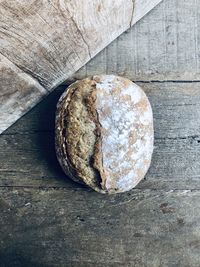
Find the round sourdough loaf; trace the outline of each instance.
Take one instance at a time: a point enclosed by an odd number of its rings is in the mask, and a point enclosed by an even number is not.
[[[78,81],[69,86],[60,99],[57,106],[56,121],[56,149],[57,157],[65,173],[73,180],[86,184],[95,190],[102,193],[117,193],[127,191],[136,186],[145,175],[150,165],[153,149],[153,119],[151,106],[145,94],[139,86],[124,78],[112,75],[102,75]]]

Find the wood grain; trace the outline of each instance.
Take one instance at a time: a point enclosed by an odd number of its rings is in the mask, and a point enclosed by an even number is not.
[[[101,74],[105,73],[109,74],[116,73],[120,75],[125,76],[134,81],[153,81],[157,80],[164,81],[168,80],[185,81],[200,81],[200,56],[199,58],[200,44],[199,40],[200,32],[200,1],[193,0],[189,1],[171,0],[164,0],[137,24],[118,38],[79,71],[73,75],[71,79],[80,79],[88,75]]]
[[[155,146],[152,164],[145,180],[136,188],[169,190],[174,189],[200,189],[199,179],[200,175],[200,137],[199,133],[200,125],[200,96],[199,83],[170,83],[138,83],[144,89],[148,96],[152,105],[154,116],[155,140]],[[66,86],[62,86],[56,90],[40,104],[28,114],[24,117],[13,127],[1,135],[0,142],[0,186],[63,187],[76,187],[64,174],[56,160],[54,148],[54,119],[56,102]]]
[[[150,0],[146,1],[142,0],[114,1],[115,0],[82,1],[50,0],[14,1],[2,0],[0,3],[0,38],[1,46],[0,50],[1,60],[1,80],[2,87],[0,90],[1,103],[0,110],[1,117],[0,126],[0,132],[2,132],[41,99],[44,94],[46,94],[66,79],[81,67],[112,41],[135,23],[162,0]],[[13,76],[15,81],[15,87],[13,90]],[[20,79],[18,78],[21,71]],[[21,97],[20,101],[17,100]]]
[[[105,267],[159,267],[199,267],[200,231],[200,127],[200,99],[198,30],[199,20],[199,1],[188,1],[168,0],[163,2],[131,30],[115,41],[104,51],[73,77],[79,78],[94,74],[95,68],[99,72],[117,72],[131,77],[135,80],[143,80],[139,85],[143,87],[149,98],[153,108],[156,139],[152,165],[144,181],[135,189],[125,194],[110,196],[100,195],[87,188],[74,183],[65,177],[55,158],[54,143],[54,121],[55,105],[65,86],[60,87],[0,136],[0,265],[4,267],[40,266]],[[38,99],[46,94],[35,80],[34,82],[35,93],[39,95]],[[17,71],[16,79],[22,84],[24,72],[13,66],[12,69]],[[163,15],[163,26],[158,22]],[[4,67],[9,66],[3,57]],[[164,80],[164,82],[152,82],[152,80]],[[9,83],[14,93],[14,88],[9,79]]]
[[[17,188],[13,189],[0,188],[0,206],[1,210],[0,223],[0,233],[1,237],[0,248],[0,255],[2,266],[52,266],[91,267],[96,266],[100,267],[109,266],[117,267],[122,266],[147,267],[170,266],[195,267],[199,265],[200,257],[199,253],[200,241],[199,237],[200,219],[200,206],[199,202],[200,190],[191,191],[179,190],[169,192],[145,190],[135,190],[127,194],[115,196],[106,196],[84,190],[65,189],[55,190],[29,189]]]
[[[140,83],[149,97],[153,108],[155,120],[155,147],[152,165],[145,180],[135,189],[123,194],[111,196],[102,195],[75,183],[66,178],[56,160],[54,148],[54,122],[55,106],[58,98],[65,88],[64,86],[58,88],[36,107],[0,136],[0,208],[1,212],[0,221],[0,252],[1,266],[45,266],[97,267],[111,266],[147,267],[170,266],[197,267],[200,260],[199,256],[200,240],[199,232],[200,226],[200,163],[200,139],[199,135],[200,121],[200,109],[199,104],[200,98],[199,83],[160,83]]]

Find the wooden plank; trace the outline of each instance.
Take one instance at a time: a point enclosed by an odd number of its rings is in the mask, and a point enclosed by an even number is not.
[[[0,188],[0,206],[1,210],[0,223],[0,250],[1,266],[59,266],[88,267],[97,266],[101,267],[108,266],[123,266],[146,267],[169,266],[195,267],[199,266],[200,258],[199,250],[200,246],[200,191],[190,191],[180,190],[167,192],[151,190],[134,190],[129,193],[115,196],[106,196],[84,189],[75,190],[71,189],[54,190],[28,189],[12,189]]]
[[[170,190],[173,189],[200,189],[200,137],[199,133],[200,125],[200,91],[199,89],[200,83],[138,83],[143,87],[149,98],[154,112],[155,139],[155,147],[153,157],[152,165],[144,181],[139,184],[137,188]],[[24,117],[15,125],[0,136],[0,186],[31,186],[36,187],[40,186],[47,187],[77,187],[77,185],[68,180],[61,170],[56,160],[54,148],[54,119],[56,102],[66,86],[62,86],[56,90],[40,104]]]
[[[72,76],[71,79],[81,78],[90,75],[101,73],[116,73],[127,77],[136,81],[169,80],[183,81],[192,80],[200,80],[200,57],[198,56],[200,51],[199,33],[200,17],[200,1],[193,0],[189,1],[169,0],[163,1],[138,23],[132,28],[118,38],[79,71]]]
[[[79,0],[71,1],[59,0],[47,1],[49,0],[40,1],[36,0],[28,1],[14,1],[2,0],[0,3],[0,33],[1,43],[0,54],[2,58],[7,60],[5,69],[3,60],[2,66],[3,72],[1,76],[2,83],[7,85],[7,90],[1,89],[1,101],[0,112],[1,116],[0,127],[0,133],[6,129],[12,123],[38,102],[38,92],[35,97],[33,93],[38,91],[39,85],[46,94],[66,79],[81,67],[118,36],[130,27],[156,5],[162,0],[131,0],[125,1],[121,0],[117,1],[111,0],[108,1],[94,0],[80,2]],[[23,73],[20,80],[15,78],[15,88],[16,94],[13,94],[13,75],[18,77],[18,71],[13,72],[13,65]],[[26,85],[30,82],[32,84],[37,83],[36,88]],[[20,102],[17,100],[22,96]],[[13,100],[9,100],[12,96]]]
[[[27,109],[38,102],[46,95],[48,91],[38,83],[38,81],[34,79],[27,74],[23,72],[20,68],[13,64],[6,58],[0,54],[0,75],[1,79],[0,92],[0,131],[6,128],[13,123],[13,120],[17,120],[22,114],[24,114]],[[5,114],[9,114],[10,115],[5,118]],[[12,75],[12,82],[9,81],[11,78]],[[20,104],[23,102],[23,105]]]

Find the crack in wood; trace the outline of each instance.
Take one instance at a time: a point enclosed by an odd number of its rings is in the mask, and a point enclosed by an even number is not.
[[[135,0],[132,0],[132,7],[131,16],[130,25],[130,29],[132,26],[133,19],[134,15],[135,5]]]
[[[186,83],[184,84],[191,83],[200,83],[200,80],[131,80],[135,83],[143,83],[147,84],[152,83]],[[68,86],[69,85],[73,82],[80,79],[76,78],[78,79],[72,78],[70,80],[70,77],[67,81],[62,84],[63,86],[66,85]]]
[[[8,61],[9,61],[11,65],[13,65],[23,72],[25,74],[32,80],[42,88],[45,92],[49,92],[48,88],[46,87],[45,86],[40,80],[38,77],[38,75],[32,73],[32,71],[28,70],[28,69],[17,64],[13,62],[5,55],[1,52],[0,51],[0,55]]]
[[[132,82],[139,83],[148,83],[146,84],[151,83],[200,83],[200,80],[135,80]]]
[[[90,50],[89,44],[87,43],[84,36],[79,27],[77,23],[73,17],[70,13],[70,12],[66,6],[64,3],[65,9],[68,13],[72,22],[76,29],[78,33],[82,39],[87,48],[89,57],[91,60],[92,56]],[[64,14],[63,13],[62,9],[60,9],[60,11],[64,19],[66,18]]]
[[[40,76],[38,74],[34,73],[29,69],[28,69],[25,67],[19,65],[15,63],[16,66],[20,69],[26,74],[38,83],[45,89],[47,90],[45,91],[51,92],[51,91],[48,87],[44,82],[44,79]]]
[[[77,187],[53,186],[42,186],[22,185],[0,185],[0,189],[24,189],[44,190],[45,191],[52,190],[73,191],[77,191],[92,192],[94,193],[95,192],[91,189],[83,185],[82,187]],[[166,194],[172,194],[172,193],[181,195],[190,193],[194,192],[200,192],[200,188],[188,189],[187,188],[181,189],[173,189],[171,190],[167,189],[147,188],[136,188],[138,189],[134,189],[128,193],[129,196],[135,194],[139,193],[154,192],[160,192],[161,194],[165,193]],[[120,195],[124,195],[125,197],[125,193]],[[134,198],[130,199],[133,200],[133,199]]]
[[[89,58],[91,59],[92,57],[90,50],[89,44],[87,43],[83,34],[79,28],[77,24],[73,18],[74,17],[71,17],[72,21],[73,22],[75,26],[83,41],[87,47],[88,51]]]
[[[190,139],[194,140],[198,142],[200,142],[200,135],[191,135],[193,136],[188,136],[180,137],[182,136],[178,137],[163,137],[155,138],[155,140],[186,140]]]

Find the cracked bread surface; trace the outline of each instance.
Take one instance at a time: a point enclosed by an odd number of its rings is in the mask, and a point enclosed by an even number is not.
[[[79,81],[72,84],[59,100],[57,108],[56,121],[56,150],[58,159],[64,171],[74,180],[79,182],[83,182],[97,191],[103,193],[115,193],[127,191],[135,187],[138,183],[145,175],[150,165],[153,148],[153,122],[151,106],[144,92],[136,85],[124,78],[112,75],[101,75]]]
[[[98,124],[96,111],[94,107],[96,95],[95,92],[95,83],[87,78],[85,80],[75,83],[69,87],[67,93],[65,93],[59,102],[58,107],[56,121],[56,147],[58,159],[65,172],[73,179],[77,181],[82,181],[91,187],[98,191],[102,189],[100,185],[101,179],[98,168],[101,168],[100,164],[101,160],[99,160],[100,154],[100,134]]]

